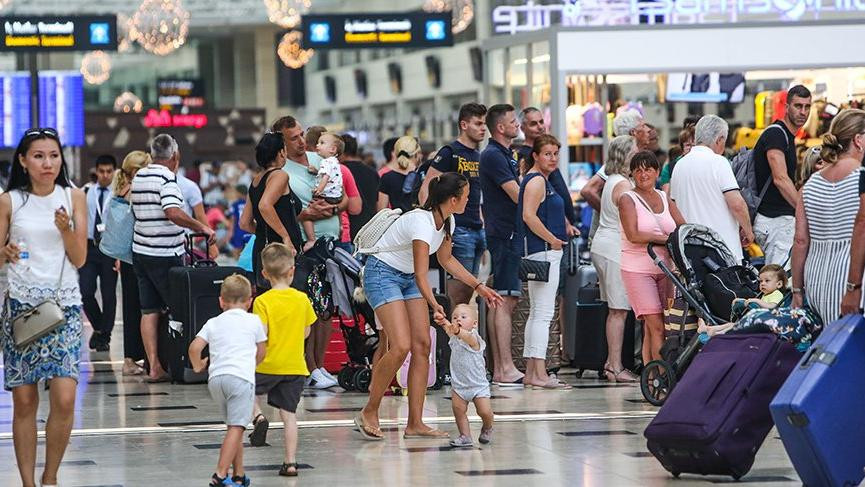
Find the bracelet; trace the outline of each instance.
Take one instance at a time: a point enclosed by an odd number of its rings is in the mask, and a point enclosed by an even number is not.
[[[795,294],[803,294],[804,292],[804,288],[800,288],[794,287],[790,290]]]
[[[473,291],[477,290],[478,287],[484,284],[482,283],[484,282],[480,281],[473,287]]]

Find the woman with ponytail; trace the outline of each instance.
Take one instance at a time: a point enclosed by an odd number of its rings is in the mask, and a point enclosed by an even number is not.
[[[821,170],[813,174],[804,185],[796,210],[796,225],[792,258],[793,284],[793,307],[801,307],[806,302],[828,323],[838,318],[843,308],[848,312],[860,312],[862,272],[865,253],[865,200],[861,196],[865,191],[865,181],[861,170],[862,160],[865,155],[865,110],[849,109],[841,112],[832,122],[829,132],[824,136],[820,158],[825,165]],[[845,280],[849,281],[845,290]]]
[[[120,267],[122,310],[124,346],[124,364],[122,370],[123,375],[141,375],[145,371],[135,363],[145,358],[145,352],[140,330],[141,312],[141,305],[139,300],[138,281],[132,264],[120,261]],[[151,163],[151,155],[142,151],[132,151],[124,159],[121,167],[115,175],[112,187],[113,194],[129,202],[131,195],[130,189],[132,181],[138,171]]]
[[[464,212],[469,196],[468,180],[458,173],[446,173],[430,179],[429,194],[424,207],[409,212],[397,219],[385,232],[374,247],[379,250],[371,252],[364,268],[363,285],[367,299],[388,336],[390,348],[378,361],[373,373],[368,402],[355,420],[361,434],[368,440],[383,440],[379,419],[379,407],[384,394],[409,352],[411,356],[408,381],[409,412],[404,438],[449,438],[447,433],[430,427],[423,423],[422,414],[429,370],[430,338],[430,308],[435,322],[440,323],[446,319],[442,306],[438,304],[427,279],[430,255],[435,253],[441,266],[456,279],[471,287],[493,308],[501,304],[501,298],[464,268],[452,254],[453,215]]]
[[[405,180],[417,177],[412,174],[420,163],[423,155],[420,146],[415,138],[410,136],[403,136],[398,139],[394,147],[396,158],[394,167],[382,176],[379,183],[377,209],[390,208],[398,208],[405,212],[412,210],[412,192],[415,182],[410,180],[407,186]]]

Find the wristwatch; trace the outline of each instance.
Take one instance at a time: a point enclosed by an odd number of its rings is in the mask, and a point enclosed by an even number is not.
[[[854,292],[852,291],[858,290],[862,288],[862,284],[860,283],[855,284],[848,281],[846,284],[846,291],[849,292]]]

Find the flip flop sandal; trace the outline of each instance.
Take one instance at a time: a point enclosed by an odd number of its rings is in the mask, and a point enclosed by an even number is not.
[[[555,380],[547,383],[541,386],[534,386],[535,389],[558,390],[568,390],[572,389],[572,385],[562,382],[558,381],[556,378]]]
[[[297,463],[283,463],[279,471],[278,475],[288,477],[297,477],[298,475]],[[294,468],[294,471],[289,471],[290,468]]]
[[[152,378],[148,376],[148,377],[143,380],[146,381],[144,382],[153,384],[158,383],[164,383],[172,381],[170,375],[166,373],[156,378]]]
[[[354,419],[354,423],[358,428],[358,430],[363,437],[367,440],[374,441],[378,441],[383,440],[383,435],[379,429],[370,427],[365,424],[361,415],[357,415]]]
[[[404,439],[447,439],[451,436],[449,434],[443,431],[436,429],[432,429],[424,433],[404,434]]]

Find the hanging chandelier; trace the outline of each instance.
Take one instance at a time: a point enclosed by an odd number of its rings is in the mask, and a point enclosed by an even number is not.
[[[300,23],[301,15],[307,11],[311,6],[311,0],[263,0],[267,10],[269,21],[287,29],[291,29],[295,27]]]
[[[162,56],[169,54],[183,45],[186,41],[189,29],[189,12],[183,8],[181,0],[144,0],[132,18],[132,24],[130,34],[143,48],[154,54]]]
[[[118,52],[127,52],[131,50],[133,42],[135,42],[138,31],[134,28],[132,18],[125,14],[119,13],[117,17],[118,45]]]
[[[143,108],[142,100],[135,94],[129,91],[125,91],[116,97],[114,104],[114,111],[121,113],[140,113]]]
[[[0,0],[0,10],[4,9],[12,3],[12,0]]]
[[[103,51],[98,50],[86,53],[82,58],[80,71],[87,83],[94,85],[100,85],[109,79],[111,67],[110,57]]]
[[[283,36],[279,43],[277,50],[278,56],[286,66],[292,69],[298,69],[304,66],[314,54],[314,49],[303,49],[301,45],[302,35],[300,31],[291,31]]]
[[[472,22],[474,15],[474,0],[425,0],[423,6],[423,10],[427,12],[444,12],[451,11],[453,16],[452,23],[452,33],[457,34],[465,30]]]

